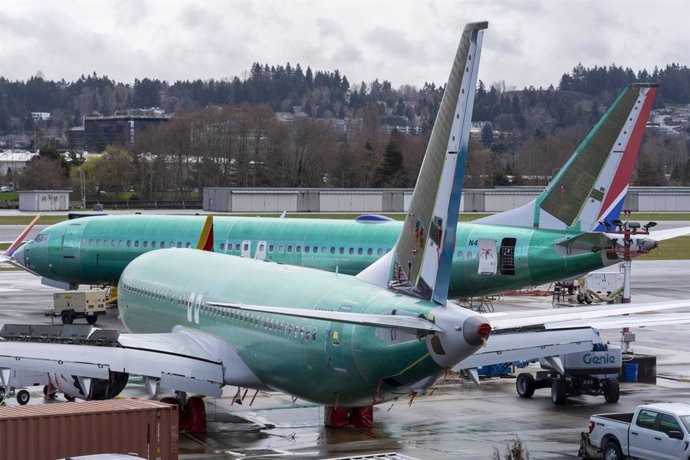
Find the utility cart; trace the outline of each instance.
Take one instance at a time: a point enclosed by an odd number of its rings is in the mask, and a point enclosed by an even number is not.
[[[72,291],[65,291],[54,293],[53,298],[54,303],[52,309],[45,312],[45,316],[60,317],[63,324],[71,324],[76,318],[85,318],[88,324],[96,324],[98,316],[106,314],[105,291],[100,289],[95,290],[81,291],[76,290]]]

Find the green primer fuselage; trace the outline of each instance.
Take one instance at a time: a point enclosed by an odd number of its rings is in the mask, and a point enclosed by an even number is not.
[[[124,326],[133,333],[169,333],[177,324],[205,331],[228,342],[242,360],[266,386],[323,405],[365,406],[409,393],[410,385],[443,370],[434,359],[430,338],[401,330],[243,311],[209,306],[205,302],[226,302],[231,298],[233,303],[341,311],[387,315],[391,314],[432,317],[437,310],[447,311],[453,306],[445,307],[386,290],[350,276],[199,251],[165,250],[147,253],[128,265],[119,282],[119,310]],[[462,326],[465,319],[476,314],[454,306],[453,325]],[[465,358],[480,347],[464,343],[460,351]],[[448,327],[448,334],[462,334],[457,327]]]
[[[47,278],[78,284],[116,283],[127,264],[140,254],[163,247],[195,247],[201,233],[205,218],[201,216],[161,216],[127,215],[82,218],[58,223],[42,231],[37,238],[23,247],[27,267]],[[401,232],[403,223],[393,221],[374,223],[325,219],[287,219],[214,216],[214,251],[286,264],[310,267],[354,275],[368,266],[392,248]],[[575,232],[465,223],[460,223],[458,229],[451,273],[450,298],[467,297],[501,292],[578,276],[616,262],[617,258],[602,251],[568,255],[556,249],[556,243],[579,233]],[[512,267],[499,263],[496,275],[482,275],[478,274],[479,254],[478,239],[495,240],[500,261],[504,239],[514,238]]]

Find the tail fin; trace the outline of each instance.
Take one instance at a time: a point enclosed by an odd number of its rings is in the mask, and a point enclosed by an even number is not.
[[[17,250],[24,240],[24,239],[28,234],[33,227],[38,221],[42,217],[42,213],[38,213],[35,217],[24,229],[17,237],[11,245],[7,249],[4,253],[0,254],[0,260],[5,261],[9,261],[16,250]]]
[[[206,219],[196,248],[200,250],[208,251],[213,252],[214,244],[213,217],[212,215],[208,215]]]
[[[474,221],[476,223],[559,229],[571,229],[583,231],[601,231],[605,228],[599,222],[605,220],[612,221],[619,217],[636,162],[641,142],[658,84],[632,84],[625,88],[613,104],[542,193],[533,201],[518,208]]]
[[[445,305],[447,298],[460,199],[462,189],[469,136],[469,127],[472,111],[484,29],[488,27],[488,22],[466,24],[460,42],[427,148],[401,235],[392,251],[360,274],[359,278],[407,292],[421,298]]]

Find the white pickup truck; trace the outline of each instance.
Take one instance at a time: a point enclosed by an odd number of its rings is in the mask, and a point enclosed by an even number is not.
[[[628,456],[636,458],[654,460],[659,459],[690,460],[690,404],[674,403],[657,403],[659,404],[640,405],[634,413],[619,413],[592,415],[589,421],[589,443],[599,452],[603,452],[605,460],[620,460]]]

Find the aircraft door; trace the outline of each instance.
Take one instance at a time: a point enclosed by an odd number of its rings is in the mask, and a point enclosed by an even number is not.
[[[345,367],[342,352],[342,333],[343,323],[332,322],[326,331],[326,343],[327,367],[340,374],[347,374],[347,371]]]
[[[254,258],[261,260],[265,260],[266,258],[266,249],[267,245],[266,241],[262,240],[257,242],[257,248],[255,253]]]
[[[62,257],[65,259],[78,259],[81,240],[82,229],[81,224],[70,224],[63,234],[61,249]]]
[[[478,255],[478,274],[481,276],[492,276],[496,274],[497,268],[497,258],[496,241],[492,239],[480,238],[478,241],[478,246],[479,250]]]
[[[251,240],[243,240],[242,243],[241,250],[241,254],[240,252],[241,257],[251,257]]]

